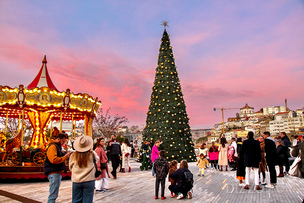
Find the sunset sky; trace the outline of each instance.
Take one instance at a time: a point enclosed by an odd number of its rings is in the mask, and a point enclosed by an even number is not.
[[[104,110],[111,108],[110,114],[125,116],[129,119],[128,126],[137,125],[144,127],[154,79],[158,53],[164,28],[160,25],[163,19],[169,21],[168,31],[177,68],[192,129],[211,127],[215,124],[221,122],[221,112],[212,110],[219,107],[241,108],[247,103],[257,111],[262,107],[284,105],[284,100],[288,99],[288,107],[293,110],[304,107],[303,81],[304,73],[304,0],[247,1],[241,0],[220,1],[202,0],[179,1],[175,0],[131,1],[114,0],[96,1],[69,0],[63,1],[27,1],[15,0],[13,1],[0,1],[0,85],[7,85],[11,87],[30,84],[40,69],[43,56],[47,55],[49,73],[57,89],[64,91],[69,87],[73,93],[87,93],[102,100]],[[239,110],[234,109],[225,111],[225,119],[234,116]]]

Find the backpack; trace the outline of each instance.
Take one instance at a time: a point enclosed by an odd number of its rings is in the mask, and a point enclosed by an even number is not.
[[[185,177],[183,181],[183,188],[188,188],[186,189],[191,190],[193,187],[194,180],[193,179],[193,175],[190,171],[186,171],[185,173],[184,171],[184,177]]]

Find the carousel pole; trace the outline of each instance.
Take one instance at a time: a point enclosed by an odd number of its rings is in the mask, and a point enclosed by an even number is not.
[[[87,116],[85,114],[84,125],[84,135],[88,134],[87,133],[86,130],[87,132]]]
[[[21,130],[21,137],[20,152],[20,161],[19,165],[22,166],[22,155],[23,145],[24,131],[24,109],[22,109],[22,115]]]
[[[6,117],[5,130],[5,136],[7,132],[8,118],[8,113],[7,111]]]
[[[51,139],[52,135],[52,123],[53,123],[51,118],[50,122],[51,122],[50,130],[50,134],[49,141]]]
[[[60,112],[60,134],[62,131],[62,112]]]
[[[18,126],[18,134],[20,131],[20,126],[21,114],[19,113]]]
[[[74,117],[72,113],[72,128],[71,139],[74,139],[74,130],[73,126],[74,122]]]

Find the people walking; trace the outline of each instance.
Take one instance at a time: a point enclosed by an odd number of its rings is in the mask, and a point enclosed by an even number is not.
[[[102,172],[100,176],[96,178],[95,185],[96,192],[104,192],[109,191],[108,186],[109,181],[108,166],[108,160],[105,149],[104,148],[105,142],[104,138],[100,138],[98,139],[97,139],[95,152],[99,157],[100,159],[98,163],[97,161],[97,168]]]
[[[208,153],[208,148],[206,147],[206,143],[202,143],[202,144],[199,150],[199,157],[201,153],[202,154],[207,157]]]
[[[218,164],[220,167],[220,171],[223,171],[223,166],[226,166],[226,172],[228,169],[228,145],[225,137],[222,137],[220,141],[219,150],[218,148],[219,154]]]
[[[241,152],[244,156],[244,161],[246,169],[245,180],[246,184],[244,188],[245,189],[249,189],[250,181],[250,172],[251,168],[254,172],[255,188],[255,190],[259,190],[263,189],[259,186],[259,164],[261,161],[261,154],[260,145],[259,141],[253,139],[254,135],[253,132],[248,132],[248,139],[243,142],[243,147]]]
[[[212,142],[212,144],[210,148],[209,149],[209,157],[211,165],[211,169],[212,167],[217,170],[218,168],[218,159],[219,155],[218,148],[219,147],[215,146],[215,142]]]
[[[93,139],[89,136],[83,135],[75,139],[74,145],[75,151],[71,156],[69,162],[69,168],[72,174],[71,178],[72,182],[72,203],[92,203],[93,201],[95,182],[95,176],[96,168],[95,170],[94,158],[97,164],[99,162],[99,158],[96,152],[92,151],[93,143]]]
[[[198,176],[204,176],[204,170],[205,170],[207,165],[209,165],[209,163],[206,157],[202,152],[200,155],[200,158],[197,162],[197,166],[199,166],[199,171]]]
[[[266,185],[266,175],[265,171],[267,170],[267,166],[265,156],[265,144],[263,136],[260,136],[259,139],[261,151],[261,161],[259,165],[259,177],[261,173],[262,175],[262,179],[261,183],[262,185]]]
[[[239,181],[239,185],[241,186],[245,186],[243,182],[244,179],[245,181],[245,172],[244,155],[241,153],[243,146],[242,138],[237,138],[237,157],[236,155],[237,168],[236,177]]]
[[[267,131],[266,130],[263,134],[265,144],[266,162],[269,170],[270,176],[270,184],[266,185],[265,187],[272,189],[276,186],[277,180],[276,172],[275,168],[276,158],[276,145],[274,140],[271,136],[270,138],[270,133]]]
[[[152,148],[151,156],[152,166],[152,176],[156,175],[155,174],[154,168],[153,165],[154,161],[159,157],[159,151],[158,149],[160,142],[158,141],[157,140]]]
[[[289,157],[291,157],[289,147],[291,147],[291,142],[289,138],[285,132],[281,132],[281,140],[283,141],[285,148],[286,146],[286,151],[284,157],[285,172],[284,173],[288,175],[288,172],[290,168]]]
[[[236,160],[235,156],[236,158],[237,152],[237,145],[236,140],[233,136],[233,138],[231,138],[231,143],[229,147],[228,148],[228,159],[230,163],[233,168],[232,171],[238,170],[237,169]]]
[[[116,140],[116,136],[114,135],[112,135],[112,139],[109,142],[110,158],[111,158],[112,166],[113,169],[111,173],[113,175],[114,179],[117,179],[117,169],[119,165],[122,155],[121,151],[120,142]]]
[[[134,144],[134,157],[137,158],[138,157],[139,147],[137,143],[137,141],[135,141]]]
[[[277,147],[276,152],[277,158],[276,156],[277,164],[278,166],[279,164],[279,175],[276,177],[284,177],[283,168],[283,167],[285,163],[285,156],[287,156],[287,152],[286,154],[287,149],[282,140],[277,140]]]
[[[131,172],[130,160],[131,152],[131,144],[130,144],[128,139],[126,138],[121,146],[122,158],[122,169],[123,171],[121,172],[125,173],[125,164],[127,164],[128,170],[128,172]]]
[[[169,165],[167,159],[165,158],[165,154],[166,154],[165,150],[161,150],[157,159],[155,159],[153,167],[156,175],[155,188],[155,199],[158,199],[159,185],[160,183],[161,185],[161,198],[162,200],[166,199],[165,194],[165,180],[169,171]]]
[[[140,168],[142,170],[148,170],[150,161],[151,149],[150,151],[149,143],[148,141],[144,141],[142,145],[142,164]]]
[[[62,173],[66,171],[66,167],[64,162],[70,157],[70,153],[69,152],[64,155],[62,151],[62,147],[61,146],[66,143],[67,135],[63,133],[59,133],[57,136],[52,138],[46,152],[46,157],[44,165],[44,174],[48,176],[48,179],[50,183],[49,190],[48,203],[55,203],[59,193],[59,189],[61,182],[62,177]]]

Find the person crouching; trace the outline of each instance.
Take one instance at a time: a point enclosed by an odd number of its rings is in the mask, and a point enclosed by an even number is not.
[[[177,166],[178,162],[175,160],[174,160],[170,162],[169,167],[169,174],[167,175],[171,176],[169,175],[177,170]],[[171,178],[168,178],[168,180],[171,184],[172,185],[176,185],[177,183],[177,181]],[[174,194],[172,191],[171,194],[171,198],[176,197],[177,197],[177,194]]]
[[[164,151],[166,150],[161,150],[159,154],[160,156],[154,162],[154,171],[156,175],[155,190],[155,199],[158,199],[159,185],[161,182],[161,198],[162,200],[167,198],[164,196],[165,188],[165,180],[167,175],[169,171],[169,166],[168,162],[165,157],[166,152]]]

